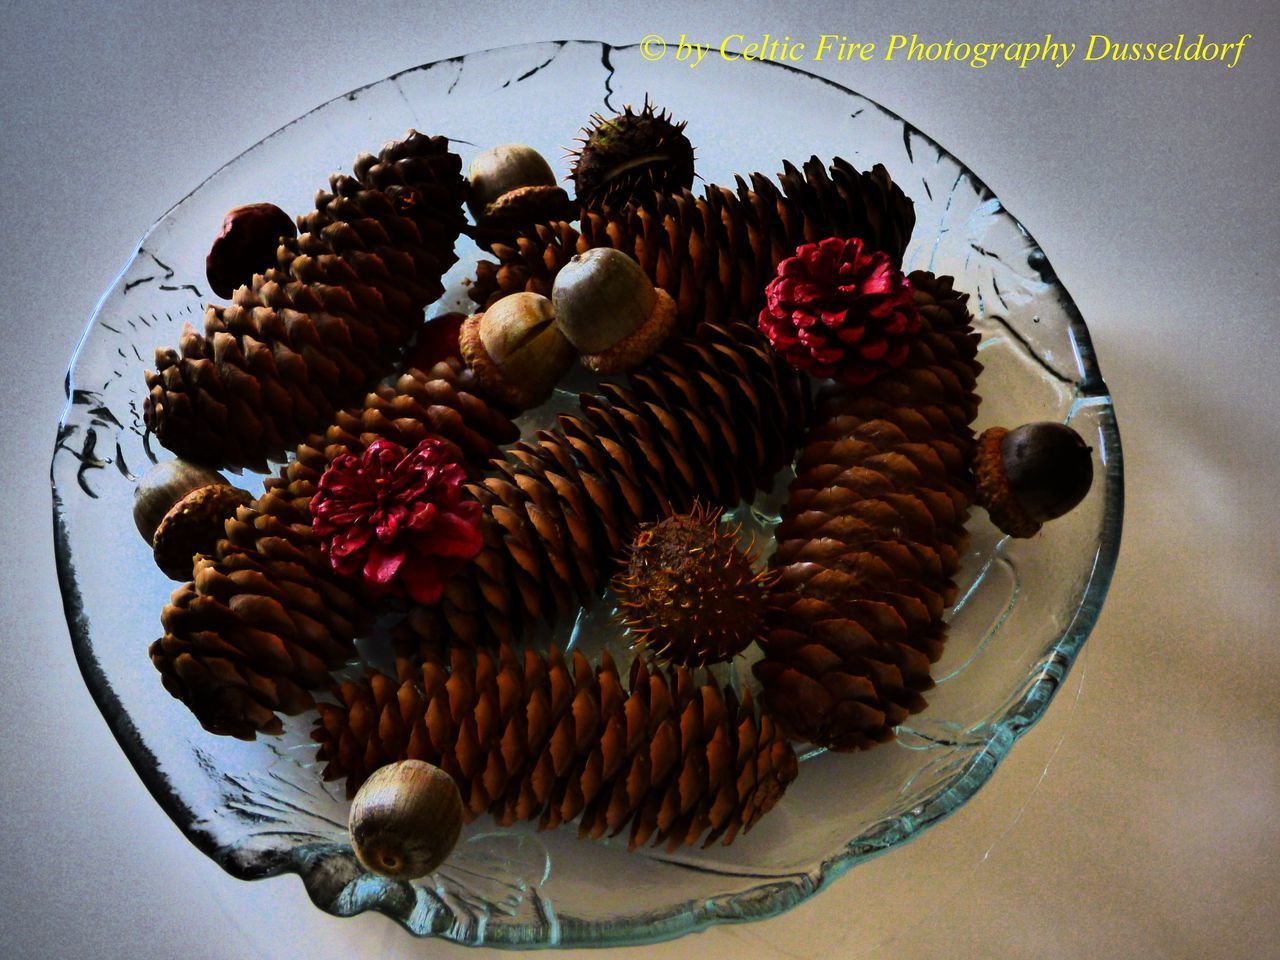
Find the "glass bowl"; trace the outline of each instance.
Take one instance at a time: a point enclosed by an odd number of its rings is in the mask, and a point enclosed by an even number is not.
[[[251,879],[296,872],[317,906],[340,916],[376,908],[416,933],[471,944],[527,946],[622,944],[667,939],[720,922],[763,918],[796,905],[860,862],[901,844],[966,803],[1047,707],[1097,618],[1115,563],[1122,522],[1122,465],[1114,412],[1082,319],[1036,242],[982,182],[932,140],[871,100],[792,68],[708,58],[696,71],[674,61],[647,62],[639,48],[572,41],[497,49],[416,67],[339,97],[288,124],[215,172],[155,223],[96,307],[72,359],[51,468],[58,571],[72,643],[87,684],[116,738],[154,797],[191,841],[235,877]],[[211,736],[163,689],[145,651],[159,632],[159,612],[174,585],[156,569],[131,520],[133,481],[160,452],[142,425],[143,372],[156,346],[175,344],[183,321],[200,325],[206,293],[203,258],[225,210],[242,202],[265,201],[304,211],[330,171],[412,127],[449,136],[464,156],[501,141],[530,143],[567,173],[562,151],[593,112],[614,113],[646,96],[687,122],[704,181],[731,184],[735,172],[777,172],[783,161],[841,155],[863,169],[882,162],[916,204],[917,224],[904,267],[953,274],[970,299],[982,337],[979,428],[1048,419],[1070,422],[1094,448],[1096,485],[1080,507],[1029,541],[1005,539],[975,510],[947,647],[927,709],[899,728],[896,742],[858,755],[804,754],[799,777],[777,808],[731,846],[673,853],[578,840],[571,830],[498,829],[485,817],[468,827],[455,854],[437,874],[412,884],[386,881],[361,870],[347,843],[342,785],[320,783],[306,717],[289,721],[284,735],[249,743]],[[607,598],[559,633],[593,654],[606,644],[625,660],[625,641],[609,623]],[[479,252],[464,237],[438,313],[459,303]],[[746,657],[726,670],[750,683]]]

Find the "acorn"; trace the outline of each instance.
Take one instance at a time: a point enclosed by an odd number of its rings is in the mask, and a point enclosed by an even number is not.
[[[133,513],[136,527],[153,549],[153,555],[158,567],[170,578],[181,581],[190,580],[195,554],[212,554],[218,541],[223,538],[225,521],[233,515],[238,507],[253,500],[248,492],[232,486],[222,475],[206,467],[178,459],[157,463],[146,472],[135,489]]]
[[[745,650],[762,633],[769,589],[776,575],[768,570],[757,572],[758,560],[752,547],[745,552],[736,545],[739,529],[722,526],[719,513],[696,504],[690,513],[674,515],[641,527],[629,547],[626,567],[612,584],[618,601],[618,617],[629,630],[636,646],[648,649],[656,660],[691,668],[728,660]]]
[[[658,113],[647,98],[639,114],[627,105],[622,114],[606,119],[597,114],[592,117],[590,125],[582,129],[581,148],[573,152],[570,178],[574,183],[578,203],[584,207],[619,206],[653,193],[672,194],[691,187],[694,177],[694,149],[684,133],[686,122],[673,123],[668,112]]]
[[[614,373],[631,369],[656,352],[674,329],[677,317],[675,303],[666,291],[655,287],[638,264],[624,253],[614,248],[597,247],[575,255],[557,273],[552,291],[552,300],[556,321],[567,340],[582,353],[582,362],[587,368],[599,373]]]
[[[376,770],[360,788],[353,799],[349,815],[348,824],[353,850],[360,863],[371,872],[396,880],[410,880],[430,874],[447,858],[457,843],[463,821],[463,809],[460,792],[452,777],[438,767],[423,761],[411,759],[389,764]]]
[[[469,187],[468,206],[478,227],[491,228],[495,237],[509,233],[511,228],[542,222],[569,218],[570,205],[568,195],[557,183],[550,165],[537,151],[527,145],[509,143],[490,148],[476,155],[469,166],[467,177]]]
[[[538,405],[547,399],[573,362],[575,351],[554,321],[552,302],[543,296],[528,292],[520,292],[504,297],[482,313],[471,316],[462,324],[459,340],[462,356],[481,384],[495,400],[513,411],[522,411]]]
[[[218,472],[207,467],[180,459],[159,462],[149,468],[139,481],[134,492],[133,516],[137,529],[147,543],[152,543],[157,528],[166,514],[187,493],[210,484],[229,485],[229,481]]]
[[[238,287],[251,284],[254,275],[276,266],[280,238],[297,236],[297,228],[292,218],[281,208],[271,203],[256,203],[236,207],[225,214],[219,234],[215,238],[206,259],[206,277],[214,293],[220,297],[229,299]]]
[[[1011,430],[999,427],[990,428],[979,437],[974,468],[979,503],[986,508],[995,526],[1010,535],[1021,538],[1034,536],[1044,523],[1068,513],[1084,499],[1091,486],[1093,475],[1092,450],[1075,430],[1063,423],[1046,421],[1025,424]]]

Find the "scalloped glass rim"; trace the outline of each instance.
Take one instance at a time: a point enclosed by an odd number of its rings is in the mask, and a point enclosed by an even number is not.
[[[240,879],[257,879],[289,872],[300,874],[315,904],[338,916],[379,909],[419,935],[439,935],[458,942],[512,947],[620,945],[672,938],[718,923],[759,919],[783,912],[824,887],[856,864],[896,846],[955,811],[986,782],[1015,742],[1042,716],[1096,621],[1110,582],[1119,546],[1123,505],[1123,473],[1120,440],[1108,394],[1082,317],[1032,237],[999,203],[985,184],[932,140],[883,107],[837,83],[784,64],[762,65],[829,86],[901,124],[908,159],[915,143],[932,149],[958,166],[957,184],[964,180],[993,203],[992,219],[1007,219],[1027,242],[1027,261],[1066,316],[1077,377],[1071,381],[1042,358],[1036,358],[1055,378],[1072,384],[1074,395],[1068,417],[1079,408],[1091,407],[1101,448],[1103,501],[1095,551],[1077,605],[1057,638],[1040,652],[1029,675],[995,715],[983,719],[984,744],[938,781],[925,800],[872,824],[810,869],[747,890],[672,903],[662,911],[590,922],[560,916],[534,891],[541,923],[537,929],[499,922],[461,927],[444,909],[423,914],[423,891],[400,884],[338,882],[352,858],[344,844],[303,844],[252,852],[222,844],[161,771],[159,761],[135,726],[95,653],[86,608],[72,558],[67,507],[57,481],[57,469],[77,399],[73,373],[104,307],[137,261],[148,240],[168,217],[217,175],[307,117],[389,83],[446,64],[555,47],[551,57],[518,78],[522,81],[549,64],[570,44],[598,52],[605,76],[606,105],[613,94],[614,56],[639,48],[588,41],[555,41],[479,52],[413,67],[335,98],[273,133],[228,162],[157,219],[96,306],[70,360],[66,381],[67,403],[61,415],[51,471],[55,544],[59,580],[75,655],[91,693],[121,747],[156,800],[192,842],[227,871]],[[91,445],[76,455],[82,474]],[[1007,323],[1008,332],[1035,351]],[[116,465],[127,474],[122,457]]]

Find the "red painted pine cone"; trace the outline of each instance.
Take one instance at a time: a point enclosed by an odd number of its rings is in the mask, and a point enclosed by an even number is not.
[[[766,287],[766,302],[757,323],[775,349],[792,364],[818,378],[862,385],[904,362],[920,322],[909,283],[883,252],[868,250],[859,238],[842,239],[833,237],[799,247],[794,256],[780,262],[777,277]]]
[[[457,362],[439,365],[428,374],[413,370],[367,396],[363,406],[340,412],[328,430],[298,447],[295,459],[267,484],[264,493],[229,520],[215,556],[198,560],[192,582],[177,589],[160,617],[166,634],[151,645],[150,656],[167,690],[189,707],[206,730],[252,740],[258,732],[277,733],[283,728],[277,713],[298,714],[314,705],[309,691],[328,686],[330,672],[354,654],[353,639],[371,615],[373,604],[357,582],[335,573],[311,525],[310,503],[328,463],[341,455],[359,452],[381,438],[411,448],[429,437],[437,438],[474,467],[485,463],[518,434],[513,424],[466,389],[471,379]]]

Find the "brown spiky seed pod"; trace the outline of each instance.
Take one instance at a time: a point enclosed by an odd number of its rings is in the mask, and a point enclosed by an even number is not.
[[[283,460],[286,450],[329,422],[334,411],[358,401],[370,383],[384,376],[422,324],[422,309],[442,294],[441,277],[456,260],[452,247],[465,221],[462,212],[464,189],[459,157],[448,150],[447,139],[410,132],[404,140],[389,144],[375,157],[364,153],[355,159],[352,176],[333,174],[329,192],[318,192],[314,211],[298,219],[301,235],[281,238],[276,265],[236,291],[231,305],[206,307],[204,334],[185,326],[177,349],[156,349],[155,371],[147,371],[144,419],[161,443],[182,457],[206,463],[264,470],[268,460]]]
[[[310,500],[328,463],[343,453],[359,453],[376,439],[389,439],[409,448],[432,435],[456,448],[458,459],[479,467],[519,433],[512,422],[466,389],[470,380],[459,362],[439,364],[428,374],[413,369],[369,395],[362,407],[340,412],[327,432],[299,446],[294,460],[266,485],[266,492],[228,521],[214,555],[197,559],[192,581],[175,591],[160,617],[166,634],[151,645],[150,655],[168,692],[186,704],[208,731],[248,739],[283,729],[276,713],[297,714],[312,706],[310,691],[328,686],[329,672],[353,655],[353,639],[374,608],[359,586],[334,573],[311,527]]]
[[[739,529],[720,524],[720,511],[707,509],[699,502],[690,513],[671,516],[651,524],[642,525],[629,546],[626,567],[613,581],[621,620],[628,628],[636,645],[651,653],[657,660],[692,667],[729,660],[755,641],[763,631],[768,585],[775,576],[768,570],[757,571],[753,546],[745,552],[736,543]]]
[[[922,693],[931,687],[930,664],[941,655],[945,638],[944,611],[955,599],[954,577],[966,542],[964,525],[973,493],[973,420],[976,414],[977,340],[962,295],[952,290],[951,279],[917,271],[910,278],[923,325],[904,364],[864,387],[841,385],[825,390],[796,467],[797,474],[777,532],[778,547],[770,562],[780,576],[773,592],[763,659],[754,668],[763,686],[763,701],[789,735],[840,750],[865,748],[893,737],[893,727],[926,705]]]
[[[636,259],[656,286],[668,292],[676,303],[681,331],[690,332],[698,322],[755,322],[764,301],[764,290],[781,260],[793,255],[798,246],[828,237],[860,237],[869,248],[885,252],[898,267],[915,223],[914,206],[880,164],[863,174],[839,157],[827,168],[814,156],[799,170],[787,162],[776,183],[760,173],[737,179],[735,188],[708,186],[701,198],[686,190],[670,194],[656,193],[620,208],[584,209],[578,228],[564,222],[541,224],[523,232],[514,244],[491,247],[498,263],[480,262],[470,296],[482,304],[522,289],[549,296],[556,274],[574,255],[596,247],[616,247]]]
[[[623,113],[607,119],[599,114],[592,115],[590,124],[582,129],[579,149],[571,152],[570,178],[574,183],[577,202],[584,207],[619,206],[651,194],[669,194],[691,187],[694,179],[694,149],[684,133],[687,122],[673,122],[668,111],[658,112],[647,97],[639,113],[627,104]]]
[[[336,691],[338,704],[318,703],[319,718],[313,731],[326,780],[345,778],[349,796],[379,766],[402,759],[422,760],[442,768],[459,784],[468,821],[488,812],[502,825],[533,820],[543,829],[577,820],[580,837],[595,839],[628,831],[629,847],[666,842],[669,849],[696,843],[729,842],[771,809],[797,774],[796,756],[767,714],[759,714],[748,696],[739,701],[732,688],[698,683],[687,669],[659,672],[636,659],[626,689],[607,650],[594,670],[577,650],[568,663],[556,647],[544,655],[503,646],[495,655],[454,649],[448,666],[432,661],[398,681],[377,673],[360,683],[343,683]]]

